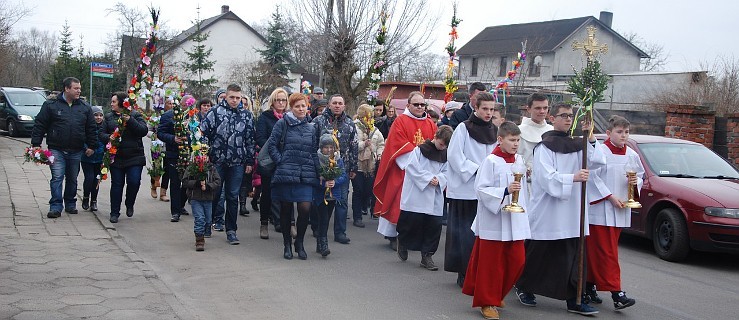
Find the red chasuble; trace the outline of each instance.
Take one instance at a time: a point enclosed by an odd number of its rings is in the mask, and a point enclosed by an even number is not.
[[[400,212],[401,191],[404,178],[404,171],[399,168],[396,163],[397,157],[412,151],[417,145],[421,144],[426,140],[432,139],[437,129],[437,125],[433,121],[428,118],[421,120],[416,119],[401,113],[393,123],[390,129],[381,160],[374,183],[373,190],[374,195],[377,200],[374,209],[374,214],[382,217],[396,225]]]

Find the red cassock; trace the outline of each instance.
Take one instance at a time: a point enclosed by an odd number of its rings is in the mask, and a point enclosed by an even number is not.
[[[597,290],[602,291],[621,291],[620,268],[618,258],[618,244],[621,228],[596,225],[589,225],[590,234],[586,239],[587,261],[587,281],[596,284]]]
[[[393,224],[397,224],[398,218],[400,214],[400,207],[401,191],[404,178],[404,171],[399,168],[396,163],[397,157],[412,151],[417,145],[422,143],[426,140],[432,139],[437,129],[437,125],[433,121],[428,118],[421,120],[416,119],[404,114],[400,114],[392,125],[385,146],[373,188],[374,197],[377,199],[374,210],[375,215],[381,216]]]
[[[502,307],[502,302],[504,298],[511,290],[523,271],[525,262],[524,240],[512,241],[500,241],[486,240],[476,237],[462,290],[464,294],[473,296],[473,307],[493,306]]]

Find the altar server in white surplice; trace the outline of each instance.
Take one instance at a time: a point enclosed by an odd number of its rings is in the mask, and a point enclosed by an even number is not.
[[[586,299],[595,302],[603,301],[598,297],[597,291],[610,291],[614,303],[614,307],[618,310],[634,305],[636,300],[627,297],[621,288],[621,273],[618,258],[618,244],[621,228],[631,227],[631,209],[624,206],[628,199],[628,189],[632,188],[636,200],[643,183],[644,168],[637,153],[626,145],[629,135],[630,122],[621,116],[613,116],[609,121],[607,132],[608,139],[599,146],[606,158],[607,166],[592,171],[587,190],[591,205],[588,211],[590,227],[590,235],[587,239],[587,259],[588,263],[585,295]],[[635,175],[630,180],[627,176],[627,169],[635,171]]]
[[[452,135],[451,126],[443,125],[436,132],[433,140],[429,140],[418,146],[411,152],[397,158],[396,162],[405,173],[401,194],[400,209],[400,214],[396,228],[398,233],[398,257],[403,261],[408,259],[408,250],[421,251],[421,266],[431,271],[439,270],[431,258],[438,248],[442,227],[442,221],[444,201],[443,191],[447,185],[447,156],[446,149]]]
[[[525,161],[531,161],[534,147],[542,140],[542,134],[553,129],[552,125],[548,124],[546,120],[550,109],[549,104],[548,97],[540,93],[533,93],[528,97],[526,110],[527,110],[529,117],[523,117],[519,128],[521,131],[521,139],[519,148],[517,153],[523,156]]]
[[[471,228],[476,236],[466,275],[462,293],[473,296],[473,307],[480,307],[482,315],[487,319],[498,319],[498,307],[503,307],[503,298],[508,294],[523,270],[525,259],[524,239],[530,238],[528,213],[512,213],[505,210],[505,205],[511,204],[511,193],[519,191],[518,204],[526,210],[527,206],[526,200],[528,191],[526,183],[516,182],[513,173],[515,164],[525,172],[522,156],[516,154],[520,139],[520,129],[512,122],[505,122],[500,125],[498,132],[498,143],[492,153],[482,163],[475,181],[475,188],[478,200],[477,214]]]
[[[477,206],[477,200],[474,185],[475,178],[480,165],[487,156],[492,152],[497,140],[497,128],[492,121],[497,104],[493,95],[486,92],[481,92],[476,95],[476,104],[472,115],[455,129],[448,150],[449,170],[447,196],[449,200],[446,234],[444,267],[445,271],[457,273],[457,284],[462,287],[467,266],[474,242],[474,234],[470,228],[476,214]]]
[[[569,131],[574,119],[573,109],[570,105],[562,103],[552,107],[549,115],[555,129],[544,134],[541,143],[536,146],[533,153],[532,187],[529,216],[531,232],[531,240],[526,243],[526,264],[523,272],[517,283],[517,295],[521,303],[528,306],[536,305],[535,293],[559,300],[566,300],[568,311],[589,316],[599,311],[585,303],[576,304],[579,249],[581,193],[582,182],[588,181],[589,171],[605,165],[605,158],[594,136],[588,136],[585,151],[582,138],[571,138]],[[582,169],[582,152],[587,152],[587,169]],[[582,128],[583,132],[589,132],[591,125],[583,123]],[[588,233],[587,212],[584,218],[586,236]]]

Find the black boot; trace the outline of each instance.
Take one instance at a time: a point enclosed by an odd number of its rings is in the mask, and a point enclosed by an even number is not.
[[[90,210],[91,212],[95,212],[98,211],[97,202],[97,201],[93,199],[90,203]]]
[[[328,256],[331,253],[328,247],[328,241],[327,237],[321,237],[319,240],[321,244],[321,249],[320,254],[324,257]]]
[[[302,240],[296,240],[294,244],[295,246],[295,251],[298,255],[299,259],[304,260],[308,259],[307,258],[307,254],[304,248]]]
[[[257,200],[259,199],[257,198],[253,198],[251,202],[252,209],[256,212],[259,212],[259,208]]]
[[[316,237],[316,253],[321,253],[322,249],[322,242],[320,237]]]
[[[83,197],[82,202],[82,209],[84,210],[88,210],[90,208],[89,201],[90,200],[89,197]]]
[[[239,213],[242,216],[247,216],[249,215],[249,211],[246,206],[246,204],[245,202],[241,202],[240,204]]]
[[[288,232],[287,234],[283,234],[284,253],[283,256],[285,259],[290,260],[293,258],[292,245],[292,239]]]

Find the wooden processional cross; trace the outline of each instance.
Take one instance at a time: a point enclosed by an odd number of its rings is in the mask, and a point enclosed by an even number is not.
[[[582,303],[582,292],[584,285],[584,266],[585,244],[585,222],[584,222],[586,207],[588,203],[586,199],[586,182],[582,182],[581,191],[580,229],[578,266],[578,278],[576,304],[579,305]],[[586,41],[574,41],[572,45],[573,50],[582,50],[587,58],[587,67],[594,61],[596,54],[605,53],[609,50],[607,44],[599,44],[595,37],[595,33],[597,29],[593,26],[588,26],[587,31],[588,35]],[[587,149],[588,139],[587,134],[583,131],[583,140],[582,169],[587,169]],[[591,115],[592,109],[590,112],[586,112],[585,121],[592,122]],[[589,106],[583,106],[585,109]],[[589,84],[584,85],[589,86]]]

